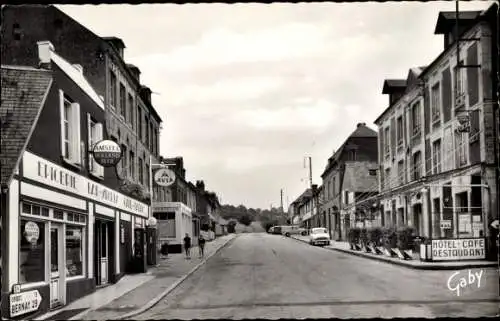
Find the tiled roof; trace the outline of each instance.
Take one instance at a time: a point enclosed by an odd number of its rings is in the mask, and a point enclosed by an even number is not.
[[[52,73],[47,70],[16,66],[7,66],[1,65],[1,102],[0,107],[1,127],[1,179],[0,184],[3,186],[10,183],[10,180],[33,130],[52,83]]]
[[[435,34],[441,34],[449,31],[450,25],[455,25],[456,15],[456,11],[444,11],[439,13],[435,29]],[[459,11],[459,22],[467,20],[472,21],[476,19],[480,15],[482,11]]]

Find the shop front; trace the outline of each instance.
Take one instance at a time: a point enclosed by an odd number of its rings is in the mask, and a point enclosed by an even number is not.
[[[2,292],[2,315],[21,319],[31,318],[46,311],[59,308],[93,291],[97,287],[117,281],[123,272],[120,262],[120,225],[120,213],[136,218],[142,222],[148,217],[148,207],[115,191],[26,151],[23,156],[19,172],[10,183],[7,195],[7,203],[5,207],[7,215],[7,252],[3,262],[9,264],[2,273],[6,273],[8,292]],[[123,243],[132,243],[129,233],[122,236]]]
[[[432,233],[432,239],[424,245],[421,245],[421,259],[429,261],[451,261],[474,260],[483,260],[488,258],[488,231],[487,221],[491,214],[491,209],[494,208],[490,198],[492,185],[478,174],[457,176],[451,179],[434,184],[426,185],[425,199],[431,216],[429,229]]]
[[[180,202],[155,202],[152,209],[153,217],[157,219],[157,235],[158,247],[161,248],[166,246],[168,249],[168,253],[182,253],[183,238],[187,232],[193,240],[193,225],[191,209],[186,205]]]

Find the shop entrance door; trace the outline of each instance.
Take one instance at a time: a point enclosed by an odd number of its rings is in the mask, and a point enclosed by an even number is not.
[[[95,229],[95,250],[96,275],[96,285],[105,285],[108,283],[109,261],[109,245],[108,236],[109,232],[108,225],[104,222],[96,220]]]
[[[50,274],[50,308],[53,309],[58,307],[64,305],[64,299],[65,287],[64,283],[65,275],[63,274],[65,270],[63,261],[64,245],[63,230],[61,225],[51,225],[50,232],[50,261],[51,265]]]

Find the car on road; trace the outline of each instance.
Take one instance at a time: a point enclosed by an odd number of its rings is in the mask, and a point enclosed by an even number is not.
[[[328,233],[326,228],[320,227],[316,228],[312,228],[310,231],[309,240],[309,244],[314,245],[319,245],[321,246],[330,245],[330,237]]]
[[[300,235],[304,236],[307,235],[307,230],[296,225],[292,225],[288,226],[282,226],[281,229],[281,234],[287,237],[289,237],[292,235]]]
[[[273,234],[283,234],[281,233],[281,229],[282,227],[280,226],[275,226],[271,227],[268,231],[268,233]]]

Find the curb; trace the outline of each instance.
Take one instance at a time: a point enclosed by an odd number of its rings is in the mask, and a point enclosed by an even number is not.
[[[151,308],[155,305],[167,295],[176,288],[191,275],[199,269],[203,265],[213,256],[216,254],[226,246],[227,246],[229,242],[233,241],[237,236],[236,235],[227,240],[212,253],[194,267],[186,274],[183,276],[168,288],[147,303],[142,307],[134,311],[128,313],[124,315],[116,317],[115,321],[116,320],[121,320],[129,318],[135,316],[144,312]]]
[[[409,264],[404,261],[391,260],[381,256],[379,257],[366,255],[362,252],[355,252],[348,250],[341,249],[335,248],[323,248],[327,250],[334,251],[374,260],[386,263],[402,266],[408,268],[420,270],[453,270],[465,268],[480,268],[497,267],[497,264],[494,262],[490,262],[483,264],[469,264],[461,266],[445,265],[415,265]],[[307,241],[291,237],[294,240],[308,244]]]

